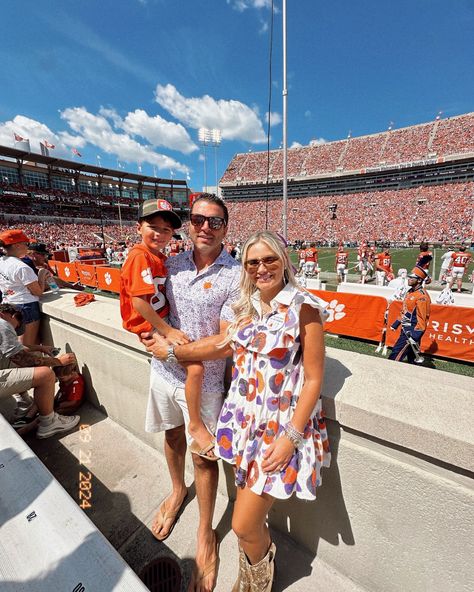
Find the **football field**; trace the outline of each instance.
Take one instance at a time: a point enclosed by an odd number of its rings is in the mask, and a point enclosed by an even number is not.
[[[389,249],[392,256],[392,265],[396,277],[398,269],[405,268],[409,271],[414,267],[419,253],[419,248],[405,248],[403,249]],[[338,248],[318,248],[319,261],[319,265],[323,274],[335,272],[335,255]],[[441,256],[447,251],[442,249],[436,249],[432,251],[433,255],[433,260],[430,266],[430,273],[434,280],[438,278],[441,261]],[[349,253],[349,275],[358,275],[357,264],[357,248],[352,249],[346,249]],[[294,250],[290,255],[292,260],[296,267],[298,266],[298,253]]]

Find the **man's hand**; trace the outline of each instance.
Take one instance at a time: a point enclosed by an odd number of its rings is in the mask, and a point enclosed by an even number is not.
[[[53,346],[44,345],[40,345],[37,350],[49,356],[52,356],[53,354],[53,350],[56,348]]]
[[[65,366],[69,364],[76,363],[77,361],[76,355],[73,353],[66,353],[61,355],[56,358],[59,361],[61,366]]]
[[[187,335],[183,332],[177,329],[170,327],[168,331],[165,334],[166,340],[172,345],[183,345],[191,341]]]
[[[167,358],[168,352],[169,342],[164,338],[155,332],[153,333],[143,333],[139,336],[141,341],[145,346],[148,352],[152,353],[153,356],[157,358],[163,360]]]

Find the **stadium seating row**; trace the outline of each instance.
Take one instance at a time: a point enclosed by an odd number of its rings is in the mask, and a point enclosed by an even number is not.
[[[440,120],[396,130],[391,130],[381,133],[292,149],[288,150],[288,177],[292,178],[309,177],[343,170],[354,171],[376,166],[412,162],[434,157],[441,158],[454,154],[462,154],[474,151],[474,112],[461,116]],[[221,184],[226,185],[249,182],[266,182],[268,169],[270,179],[281,179],[283,174],[282,150],[270,152],[269,168],[267,152],[238,154],[232,159],[221,180]]]

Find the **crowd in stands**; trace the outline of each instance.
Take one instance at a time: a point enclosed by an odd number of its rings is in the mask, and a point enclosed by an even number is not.
[[[288,200],[288,236],[290,240],[317,240],[336,244],[340,241],[358,243],[363,240],[380,240],[418,242],[422,240],[446,242],[468,239],[472,236],[474,182],[468,182],[433,186],[422,186],[410,189],[367,192],[341,195],[307,197]],[[277,231],[281,228],[282,212],[282,200],[274,201],[254,200],[245,202],[228,202],[231,223],[228,236],[231,241],[242,241],[252,232],[265,227],[266,216],[269,228]],[[329,209],[337,203],[335,213]]]
[[[425,159],[469,152],[474,152],[474,113],[400,129],[391,129],[381,133],[288,150],[288,178],[309,177],[321,174],[342,171],[355,171],[370,167],[390,164],[414,162]],[[266,151],[257,153],[237,154],[230,163],[221,180],[221,184],[228,184],[266,181],[268,157]],[[282,151],[270,151],[269,177],[274,180],[283,178]]]

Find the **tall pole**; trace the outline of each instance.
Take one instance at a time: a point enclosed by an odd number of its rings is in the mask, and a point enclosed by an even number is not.
[[[283,32],[283,89],[282,93],[283,97],[283,204],[282,225],[283,235],[286,241],[288,237],[288,206],[287,183],[287,97],[288,93],[287,88],[287,59],[286,36],[286,0],[283,0],[282,10]]]

